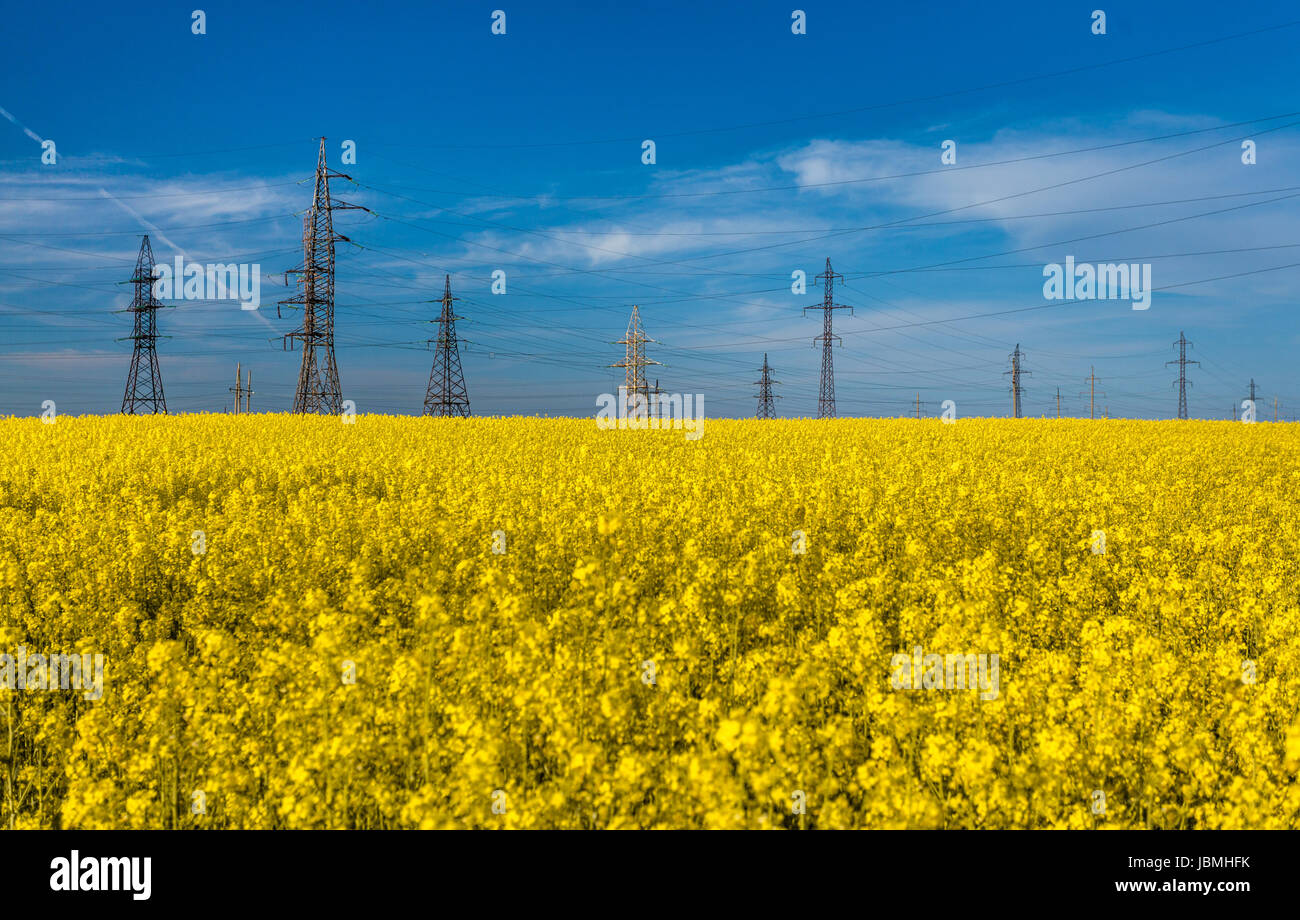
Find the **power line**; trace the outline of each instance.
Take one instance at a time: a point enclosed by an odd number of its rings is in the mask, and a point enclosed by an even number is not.
[[[830,112],[713,128],[705,128],[671,133],[657,132],[655,136],[662,138],[684,137],[795,123],[814,119],[839,117],[924,102],[929,102],[1090,71],[1121,64],[1130,63],[1261,34],[1287,29],[1300,25],[1300,20],[1292,20],[1275,25],[1126,57],[1082,65],[1076,67],[930,95],[905,99]],[[641,137],[499,145],[466,144],[436,145],[410,145],[426,149],[514,149],[640,142]]]

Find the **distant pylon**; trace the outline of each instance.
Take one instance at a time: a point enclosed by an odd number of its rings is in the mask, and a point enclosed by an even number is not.
[[[133,313],[133,353],[121,410],[122,414],[167,413],[155,343],[157,336],[157,320],[156,311],[164,306],[153,294],[154,258],[148,236],[144,234],[131,283],[134,287],[134,296],[127,311]]]
[[[227,389],[235,395],[235,414],[250,411],[252,390],[251,389],[251,370],[248,374],[248,385],[244,385],[241,380],[241,366],[237,361],[236,380],[236,387]],[[243,404],[241,409],[241,401]]]
[[[1096,389],[1095,385],[1097,381],[1095,374],[1095,366],[1090,369],[1090,374],[1089,378],[1085,378],[1085,382],[1089,382],[1090,386],[1088,393],[1090,400],[1090,418],[1095,419],[1095,401]],[[1103,397],[1106,392],[1102,391]]]
[[[625,338],[612,343],[626,345],[624,361],[609,366],[625,368],[624,400],[628,418],[637,417],[649,417],[650,393],[645,372],[647,366],[661,363],[645,357],[644,345],[655,341],[646,336],[641,325],[638,306],[633,305]]]
[[[1256,386],[1255,382],[1252,377],[1249,385],[1250,393],[1248,398],[1252,403],[1256,403]]]
[[[650,391],[650,417],[656,419],[662,419],[660,399],[662,393],[657,377],[653,387]]]
[[[1012,363],[1012,367],[1010,371],[1003,373],[1011,375],[1011,385],[1010,390],[1012,397],[1013,418],[1022,418],[1022,403],[1021,399],[1023,391],[1021,380],[1023,376],[1032,373],[1024,370],[1021,366],[1021,361],[1025,356],[1017,344],[1014,351],[1009,357]]]
[[[464,318],[455,316],[452,305],[456,299],[451,295],[449,275],[445,275],[445,284],[439,319],[432,321],[439,324],[437,347],[426,394],[424,415],[447,417],[451,416],[468,417],[471,412],[459,354],[455,320]]]
[[[1200,362],[1186,359],[1186,348],[1193,343],[1186,340],[1184,333],[1180,330],[1180,338],[1172,344],[1179,349],[1179,360],[1166,362],[1166,366],[1176,363],[1179,367],[1179,378],[1177,382],[1179,389],[1179,398],[1178,419],[1183,420],[1189,419],[1186,395],[1186,390],[1188,383],[1186,377],[1186,365],[1191,364],[1199,365]]]
[[[348,176],[329,169],[326,160],[325,138],[321,137],[312,206],[304,217],[303,238],[304,259],[301,266],[286,273],[298,275],[299,293],[277,304],[277,316],[282,305],[300,305],[303,309],[303,322],[301,328],[284,336],[285,344],[292,349],[295,338],[303,344],[303,356],[294,399],[293,412],[339,414],[343,407],[334,347],[334,292],[335,242],[349,240],[332,229],[332,211],[347,209],[369,210],[330,198],[329,178],[352,179]]]
[[[921,416],[921,404],[919,392],[916,394],[915,409],[915,417],[919,420]]]
[[[770,375],[771,369],[768,362],[767,354],[765,352],[760,380],[755,382],[760,388],[758,396],[758,406],[756,418],[761,419],[772,419],[776,417],[773,400],[781,397],[773,394],[772,389],[773,384],[781,382],[772,379]]]
[[[1056,389],[1056,398],[1057,418],[1059,419],[1061,416],[1061,407],[1059,385]]]
[[[832,333],[832,317],[834,309],[849,309],[852,315],[853,307],[833,303],[833,285],[836,277],[843,281],[843,275],[832,272],[830,257],[827,257],[825,271],[816,278],[824,287],[823,304],[804,307],[804,315],[810,309],[821,309],[823,313],[823,332],[812,341],[815,348],[820,342],[822,349],[821,370],[818,409],[818,418],[836,418],[836,409],[832,346],[835,341],[841,338]]]

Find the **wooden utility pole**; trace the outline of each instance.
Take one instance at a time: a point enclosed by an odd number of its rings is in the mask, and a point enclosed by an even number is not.
[[[245,386],[241,381],[241,366],[237,361],[236,382],[236,387],[228,388],[230,392],[235,393],[235,414],[251,411],[251,396],[253,392],[251,388],[251,370],[247,375],[247,382]]]
[[[1095,419],[1095,401],[1096,389],[1095,385],[1097,381],[1095,373],[1095,366],[1090,369],[1090,374],[1089,378],[1085,378],[1086,382],[1089,382],[1090,388],[1088,392],[1090,399],[1090,418]],[[1102,395],[1106,395],[1103,390]]]

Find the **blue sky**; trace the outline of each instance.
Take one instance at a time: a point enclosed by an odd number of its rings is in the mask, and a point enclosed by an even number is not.
[[[223,411],[237,360],[253,371],[256,410],[288,410],[300,356],[280,348],[298,315],[275,316],[285,270],[297,265],[318,136],[326,135],[331,164],[357,181],[334,183],[334,195],[372,210],[337,214],[338,246],[337,353],[344,395],[362,412],[420,412],[433,354],[425,348],[446,272],[458,297],[465,374],[474,414],[595,415],[598,394],[615,390],[629,308],[639,304],[664,391],[705,394],[708,416],[751,416],[763,353],[775,368],[782,416],[816,414],[821,315],[802,313],[822,292],[791,293],[791,272],[818,273],[828,256],[844,276],[835,363],[839,415],[901,415],[955,400],[959,415],[1008,415],[1007,356],[1018,343],[1028,357],[1024,414],[1071,414],[1088,414],[1084,378],[1096,367],[1099,413],[1166,419],[1177,410],[1172,343],[1183,330],[1194,344],[1189,403],[1193,416],[1223,418],[1257,380],[1261,418],[1300,414],[1293,289],[1300,272],[1299,10],[1276,4],[1110,3],[805,4],[807,35],[791,34],[791,5],[764,2],[620,4],[506,3],[204,4],[207,34],[192,35],[189,9],[148,3],[106,14],[100,4],[38,4],[8,10],[0,74],[0,312],[0,413],[35,415],[46,398],[70,414],[118,410],[130,357],[127,285],[142,232],[160,259],[260,264],[263,308],[245,312],[229,301],[180,301],[161,315],[160,362],[171,411]],[[1045,301],[1043,265],[1075,261],[1150,263],[1155,291],[1145,312],[1122,300]],[[39,138],[56,141],[58,164],[42,165]],[[356,141],[357,164],[340,163],[342,141]],[[1242,164],[1241,139],[1255,140],[1257,163]],[[506,35],[491,34],[493,9],[506,11]],[[641,163],[642,140],[656,141],[656,164]],[[940,163],[943,141],[956,141],[957,163]],[[1106,35],[1092,34],[1094,8],[1106,11]],[[506,271],[507,294],[489,291],[496,270]]]

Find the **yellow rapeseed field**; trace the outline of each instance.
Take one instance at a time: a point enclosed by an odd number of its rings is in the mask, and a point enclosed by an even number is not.
[[[592,420],[241,416],[0,419],[0,784],[6,827],[492,828],[1296,827],[1300,818],[1300,426],[1268,423],[1018,420],[711,421],[699,441],[675,432],[599,430]],[[102,692],[43,686],[41,655],[102,655]],[[975,689],[952,688],[952,657],[969,664]]]

